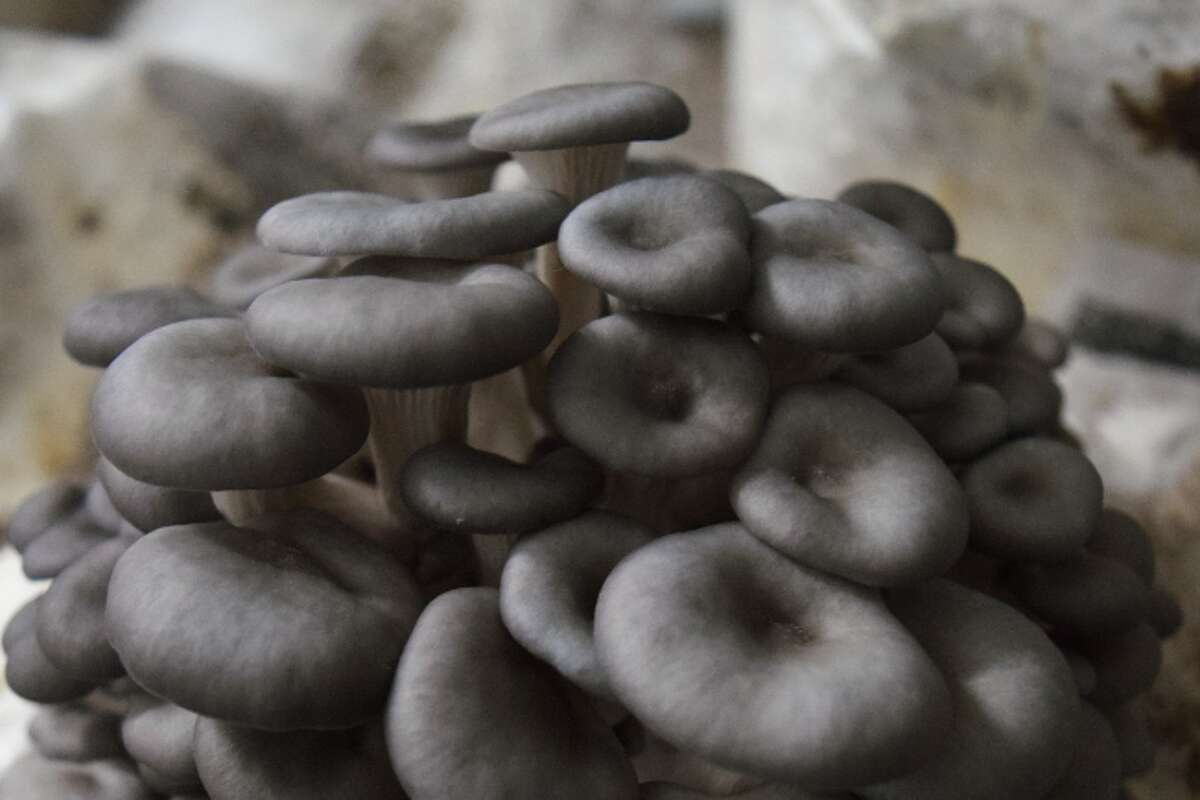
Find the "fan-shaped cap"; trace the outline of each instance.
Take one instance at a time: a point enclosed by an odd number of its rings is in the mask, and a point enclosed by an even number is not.
[[[5,682],[18,696],[35,703],[57,703],[71,701],[85,696],[96,687],[96,683],[77,680],[66,674],[51,662],[39,644],[35,625],[36,609],[43,596],[38,596],[23,606],[8,622],[3,633],[3,649],[6,656],[5,671]]]
[[[228,307],[244,310],[257,296],[270,289],[292,280],[321,277],[332,273],[337,265],[337,260],[329,257],[296,255],[278,252],[258,244],[250,244],[239,249],[216,267],[210,276],[206,293],[214,301]]]
[[[473,260],[519,252],[553,240],[569,208],[566,200],[554,192],[538,189],[488,193],[415,203],[384,195],[355,192],[327,192],[300,196],[281,202],[262,215],[257,228],[260,241],[267,246],[284,252],[316,256],[392,255],[419,258]]]
[[[137,764],[144,780],[157,791],[166,794],[185,794],[202,789],[197,769],[193,743],[194,730],[198,718],[196,714],[171,703],[149,695],[144,694],[134,699],[121,727],[121,736],[127,751]]]
[[[596,609],[595,635],[598,651],[616,696],[647,727],[672,744],[721,764],[767,778],[809,786],[847,787],[885,779],[911,771],[931,752],[951,723],[949,696],[938,670],[870,590],[789,562],[736,524],[725,524],[660,538],[621,562],[604,585]]]
[[[942,278],[945,294],[946,310],[937,325],[937,332],[955,349],[968,350],[998,345],[1014,337],[1022,327],[1025,317],[1024,305],[1015,287],[998,271],[978,261],[946,253],[934,253],[932,260]]]
[[[43,706],[30,722],[28,733],[31,742],[38,753],[51,760],[83,762],[122,757],[126,754],[120,737],[121,714],[89,706],[85,701]]]
[[[151,692],[204,715],[270,730],[347,727],[362,723],[381,707],[395,664],[420,607],[419,590],[404,568],[385,550],[324,515],[311,512],[267,514],[252,521],[250,531],[219,522],[160,529],[138,541],[117,564],[109,589],[107,623],[110,639],[132,677]]]
[[[552,451],[531,465],[519,464],[497,455],[455,442],[440,442],[426,447],[414,454],[403,467],[401,490],[407,507],[431,525],[442,530],[476,533],[500,533],[513,534],[538,529],[572,518],[587,508],[603,489],[604,477],[597,465],[575,448],[565,447]]]
[[[85,483],[61,478],[52,481],[24,499],[13,512],[6,527],[6,538],[20,553],[49,527],[75,514],[82,509],[88,488]]]
[[[413,388],[464,383],[494,375],[527,361],[547,346],[557,330],[558,316],[554,298],[536,278],[515,268],[494,264],[456,265],[371,257],[354,263],[337,278],[292,282],[263,294],[251,305],[246,317],[249,334],[256,350],[270,362],[328,381],[386,388]]]
[[[7,531],[9,541],[21,555],[22,569],[27,577],[34,580],[52,578],[97,546],[109,540],[116,533],[95,519],[89,508],[88,498],[93,489],[72,481],[60,480],[52,483],[25,499],[13,513]]]
[[[1128,566],[1114,559],[1084,551],[1068,560],[1049,564],[1027,562],[1010,565],[1004,577],[1004,586],[1029,610],[1057,631],[1073,636],[1098,636],[1120,632],[1134,625],[1146,616],[1149,606],[1149,589]]]
[[[671,175],[621,183],[582,202],[566,218],[559,233],[558,248],[564,265],[572,272],[622,300],[639,307],[670,313],[704,315],[728,311],[740,304],[749,289],[751,274],[749,253],[750,217],[736,194],[716,181],[690,175]]]
[[[457,800],[470,797],[568,797],[583,800],[635,800],[637,778],[618,741],[584,696],[548,667],[526,652],[509,636],[501,621],[498,592],[487,588],[462,588],[439,596],[422,613],[404,653],[388,705],[386,724],[391,761],[410,796],[435,800]]]
[[[508,159],[506,154],[477,148],[470,143],[468,135],[479,115],[472,114],[438,120],[417,122],[405,120],[390,123],[375,134],[368,143],[366,156],[369,161],[381,167],[414,172],[438,172],[494,166]]]
[[[196,761],[205,787],[213,800],[324,800],[350,795],[361,800],[407,800],[389,762],[381,723],[376,719],[362,727],[333,731],[313,731],[265,732],[202,717],[196,725],[195,742]]]
[[[657,477],[680,477],[713,471],[736,464],[750,452],[761,428],[768,403],[769,379],[765,364],[749,338],[717,321],[636,312],[614,314],[590,323],[567,339],[550,362],[547,377],[547,401],[552,419],[565,438],[610,469]]]
[[[928,252],[954,252],[957,238],[954,224],[947,212],[930,196],[910,186],[897,182],[881,180],[870,180],[851,184],[836,197],[838,201],[860,209],[898,229]]]
[[[909,421],[925,438],[938,455],[949,462],[961,462],[975,458],[1003,440],[1008,432],[1007,409],[1003,396],[992,387],[981,383],[963,382],[956,385],[942,404],[908,415]]]
[[[593,641],[593,609],[605,580],[619,561],[654,538],[652,532],[634,520],[604,511],[591,511],[574,519],[521,538],[510,552],[500,579],[501,614],[508,630],[523,647],[555,668],[577,686],[596,696],[611,698],[611,693]]]
[[[755,268],[754,286],[742,314],[753,329],[812,350],[831,352],[868,352],[890,350],[914,342],[932,332],[942,313],[943,300],[940,276],[923,250],[894,228],[851,206],[817,199],[797,199],[769,206],[756,214],[751,253]]]
[[[1121,562],[1134,571],[1146,585],[1153,585],[1156,570],[1154,550],[1149,538],[1140,524],[1129,514],[1114,508],[1104,508],[1100,516],[1097,525],[1086,544],[1089,551]]]
[[[140,481],[122,472],[108,460],[102,457],[97,461],[96,470],[97,476],[120,514],[139,530],[146,532],[173,525],[212,521],[221,518],[209,492],[187,490],[158,486]]]
[[[776,399],[757,448],[735,478],[731,494],[736,512],[752,533],[799,563],[870,585],[902,585],[941,574],[958,559],[967,544],[967,503],[956,479],[915,430],[901,416],[871,396],[852,388],[828,382],[793,386]]]
[[[1062,393],[1049,371],[1033,363],[984,355],[973,355],[960,360],[960,378],[965,382],[974,382],[989,385],[1002,395],[1007,411],[1007,424],[1010,434],[1027,434],[1050,429],[1057,421],[1062,404]]]
[[[759,178],[744,172],[728,169],[704,170],[699,175],[721,183],[737,195],[750,214],[754,214],[766,207],[788,199],[774,187]]]
[[[470,130],[469,138],[471,145],[484,150],[513,152],[560,149],[574,147],[672,138],[686,131],[690,124],[690,114],[682,99],[668,88],[641,82],[622,82],[567,85],[541,90],[517,98],[481,115]]]
[[[66,323],[63,345],[73,359],[88,366],[106,367],[121,353],[145,334],[169,324],[190,319],[229,317],[235,315],[232,311],[184,287],[148,287],[100,295],[89,300],[72,312]]]
[[[941,749],[915,771],[887,783],[855,790],[870,800],[917,798],[924,800],[1000,800],[1041,797],[1058,781],[1070,761],[1078,717],[1079,701],[1071,671],[1059,652],[1038,626],[1002,602],[948,581],[938,580],[892,594],[888,605],[934,660],[949,684],[955,710],[952,730],[941,740]]]
[[[322,384],[284,374],[255,355],[238,320],[195,320],[168,326],[145,336],[113,363],[101,379],[92,401],[92,434],[99,451],[121,471],[146,483],[198,490],[266,488],[298,484],[324,474],[359,450],[367,434],[367,410],[357,390]]]
[[[958,380],[958,365],[953,353],[940,337],[933,333],[911,344],[891,350],[851,356],[836,374],[837,379],[873,395],[897,411],[912,412],[937,406],[948,399]]]
[[[24,800],[74,800],[78,798],[89,800],[155,800],[156,795],[141,780],[128,762],[121,759],[106,759],[81,763],[48,759],[36,754],[28,754],[20,758],[0,776],[0,797]]]
[[[132,544],[132,538],[121,536],[99,545],[72,564],[57,576],[38,604],[35,620],[35,630],[41,649],[56,667],[76,679],[99,684],[122,676],[125,671],[108,641],[105,626],[105,607],[109,580],[116,562]]]
[[[1100,517],[1103,489],[1099,474],[1085,456],[1075,448],[1049,439],[1036,437],[1017,440],[999,447],[971,464],[962,478],[971,513],[971,545],[983,552],[1005,559],[1054,562],[1076,555],[1091,535]]]

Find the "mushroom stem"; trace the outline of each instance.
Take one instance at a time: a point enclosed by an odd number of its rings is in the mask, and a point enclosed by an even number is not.
[[[409,538],[398,535],[396,523],[374,485],[342,475],[332,473],[302,484],[275,489],[217,491],[212,493],[214,503],[224,518],[232,524],[241,527],[254,518],[269,512],[289,511],[303,508],[317,510],[330,514],[365,536],[393,550],[405,551],[413,545]]]
[[[412,454],[426,445],[445,440],[463,441],[466,437],[471,383],[451,386],[404,390],[369,388],[364,390],[370,421],[369,444],[384,505],[400,528],[407,531],[416,531],[423,527],[404,503],[400,490],[400,476],[405,463]]]

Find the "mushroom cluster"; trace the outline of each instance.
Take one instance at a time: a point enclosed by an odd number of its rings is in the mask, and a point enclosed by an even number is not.
[[[1154,554],[1136,521],[1104,505],[1100,476],[1058,421],[1060,397],[1051,372],[1066,359],[1066,343],[1048,324],[1027,318],[1015,288],[994,268],[957,254],[954,223],[933,199],[895,182],[859,182],[833,200],[787,197],[753,175],[626,158],[630,142],[673,137],[689,127],[688,109],[672,91],[643,83],[572,85],[533,93],[476,117],[386,127],[364,153],[376,167],[410,175],[417,200],[347,191],[296,197],[271,208],[258,223],[258,241],[219,267],[207,293],[153,287],[96,298],[71,318],[64,344],[80,363],[103,369],[92,403],[92,434],[100,456],[92,481],[58,481],[23,503],[8,529],[29,577],[51,582],[4,630],[8,684],[45,708],[29,731],[35,750],[0,779],[3,798],[287,800],[666,799],[1116,800],[1124,778],[1149,768],[1153,748],[1135,702],[1160,667],[1160,641],[1180,625],[1178,606],[1154,582]]]

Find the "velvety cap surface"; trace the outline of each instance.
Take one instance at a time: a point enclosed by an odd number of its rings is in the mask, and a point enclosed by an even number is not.
[[[837,197],[837,201],[856,207],[893,226],[912,239],[924,249],[930,252],[953,252],[956,244],[956,232],[954,224],[948,214],[934,199],[914,188],[900,183],[888,181],[863,181],[847,187]]]
[[[335,258],[281,253],[258,244],[252,244],[241,248],[215,268],[209,279],[207,295],[216,302],[229,307],[244,310],[260,294],[269,289],[292,280],[324,276],[333,272],[337,263]]]

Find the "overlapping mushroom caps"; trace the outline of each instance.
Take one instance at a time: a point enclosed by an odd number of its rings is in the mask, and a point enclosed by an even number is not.
[[[931,253],[942,252],[954,252],[957,241],[957,233],[953,222],[943,208],[931,197],[910,186],[896,182],[874,180],[855,183],[842,190],[837,197],[838,201],[858,208],[891,225],[910,237],[923,248]]]
[[[465,115],[429,122],[395,121],[377,132],[367,146],[366,157],[369,162],[384,169],[401,173],[407,186],[421,199],[439,199],[477,194],[489,190],[497,166],[508,159],[507,153],[481,150],[471,145],[468,135],[478,115]]]

